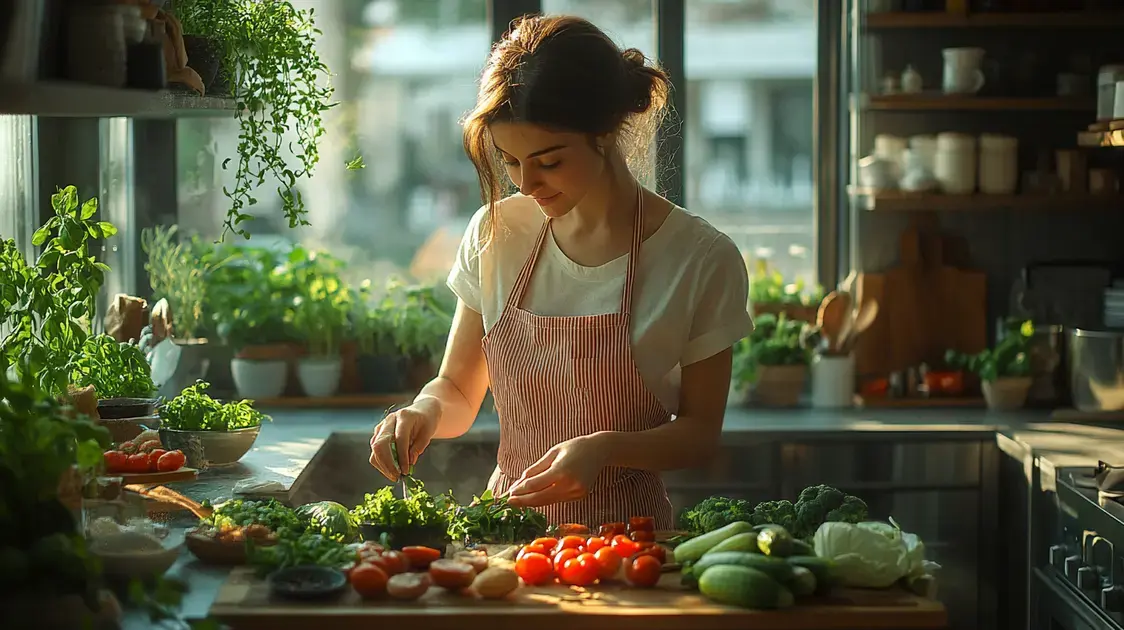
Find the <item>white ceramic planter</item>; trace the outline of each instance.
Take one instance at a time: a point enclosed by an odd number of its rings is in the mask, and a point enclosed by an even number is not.
[[[239,397],[251,399],[276,398],[282,395],[286,382],[288,364],[283,360],[256,360],[235,358],[231,360],[231,372]]]
[[[855,385],[853,355],[848,354],[843,356],[825,355],[817,355],[813,357],[811,364],[811,400],[813,408],[834,409],[852,407]]]
[[[331,397],[337,393],[340,383],[342,368],[342,360],[338,357],[307,357],[299,360],[297,368],[300,385],[307,396],[317,398]]]
[[[1031,377],[1006,377],[991,381],[982,382],[982,390],[989,409],[997,411],[1012,411],[1022,409],[1025,405],[1032,382]]]

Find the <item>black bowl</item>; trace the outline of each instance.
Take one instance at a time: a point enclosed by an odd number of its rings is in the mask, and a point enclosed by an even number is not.
[[[98,401],[97,407],[100,418],[105,419],[120,419],[145,418],[154,415],[158,400],[153,398],[109,398]]]
[[[439,525],[398,527],[390,527],[377,523],[360,523],[358,526],[360,535],[364,541],[369,541],[385,545],[393,549],[399,549],[410,546],[422,546],[444,551],[450,540],[445,525]]]
[[[276,596],[289,599],[308,600],[315,600],[324,599],[338,595],[347,587],[347,578],[340,570],[325,567],[308,565],[292,567],[277,570],[269,576],[270,591]]]

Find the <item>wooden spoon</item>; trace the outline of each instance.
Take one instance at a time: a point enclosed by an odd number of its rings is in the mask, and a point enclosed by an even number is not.
[[[831,291],[821,303],[817,315],[817,324],[821,329],[823,337],[828,341],[828,351],[834,351],[839,348],[840,335],[851,310],[851,295],[843,291]]]
[[[877,300],[870,299],[859,308],[852,321],[852,325],[841,335],[840,344],[841,349],[848,352],[853,348],[857,338],[870,327],[877,318],[879,307]]]

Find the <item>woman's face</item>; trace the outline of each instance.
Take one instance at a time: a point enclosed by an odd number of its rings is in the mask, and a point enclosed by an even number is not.
[[[564,216],[578,204],[600,180],[606,169],[606,159],[584,134],[554,131],[526,123],[493,123],[490,129],[495,146],[504,162],[508,176],[522,194],[534,198],[545,215],[552,218]]]

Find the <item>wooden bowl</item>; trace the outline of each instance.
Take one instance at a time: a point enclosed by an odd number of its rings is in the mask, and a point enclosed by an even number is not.
[[[220,541],[206,535],[194,532],[188,532],[185,537],[185,546],[204,564],[219,566],[236,566],[246,564],[248,558],[245,541],[233,542]],[[263,541],[254,543],[260,546],[273,546],[277,541]]]

